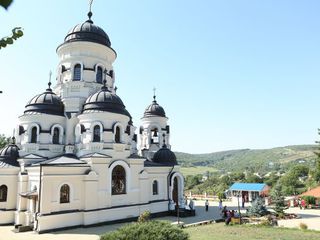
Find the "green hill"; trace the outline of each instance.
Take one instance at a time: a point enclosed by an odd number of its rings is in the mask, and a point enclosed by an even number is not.
[[[295,145],[293,146],[288,146],[269,149],[260,149],[256,150],[248,149],[233,150],[204,154],[191,154],[179,152],[176,152],[177,159],[183,168],[194,167],[205,168],[212,167],[214,169],[227,172],[232,171],[242,171],[249,170],[255,172],[267,172],[273,170],[284,170],[293,164],[304,163],[310,165],[313,163],[316,157],[314,153],[317,149],[318,145]]]

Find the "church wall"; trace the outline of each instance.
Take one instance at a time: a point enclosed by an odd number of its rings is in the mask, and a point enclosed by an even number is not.
[[[0,202],[0,225],[3,224],[13,223],[14,221],[14,213],[16,208],[17,200],[17,188],[18,174],[19,168],[14,168],[16,169],[1,169],[0,181],[0,185],[6,185],[8,189],[7,192],[7,201],[5,202]]]

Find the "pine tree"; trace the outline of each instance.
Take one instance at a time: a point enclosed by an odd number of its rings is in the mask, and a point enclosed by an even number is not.
[[[252,204],[252,206],[248,208],[248,215],[250,216],[254,216],[258,217],[263,216],[268,214],[268,212],[265,206],[262,198],[258,197],[259,198],[256,198]]]
[[[271,197],[273,205],[274,203],[274,207],[273,209],[279,217],[284,215],[284,211],[287,207],[285,203],[284,198],[282,191],[282,187],[280,183],[278,182],[273,189],[272,193],[271,191]]]

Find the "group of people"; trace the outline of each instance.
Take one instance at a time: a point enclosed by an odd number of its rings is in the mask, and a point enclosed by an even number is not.
[[[235,210],[229,210],[228,211],[227,206],[224,206],[221,212],[221,216],[225,219],[226,226],[227,224],[228,226],[231,221],[231,218],[234,218],[232,217],[236,218],[240,217],[239,213]]]

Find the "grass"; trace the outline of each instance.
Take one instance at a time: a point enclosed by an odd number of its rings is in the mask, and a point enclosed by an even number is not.
[[[218,224],[213,224],[195,227],[186,228],[185,230],[190,236],[190,240],[223,240],[227,239],[229,240],[233,239],[240,240],[299,240],[304,239],[313,240],[320,239],[320,232],[315,231],[295,229],[281,228],[266,227],[258,226],[250,226],[246,225],[238,226],[240,225],[227,226],[223,223],[216,223]]]
[[[212,172],[216,172],[217,170],[216,168],[203,166],[197,166],[195,167],[191,166],[189,167],[181,167],[181,171],[184,176],[192,175],[203,174],[207,172],[207,171]]]

